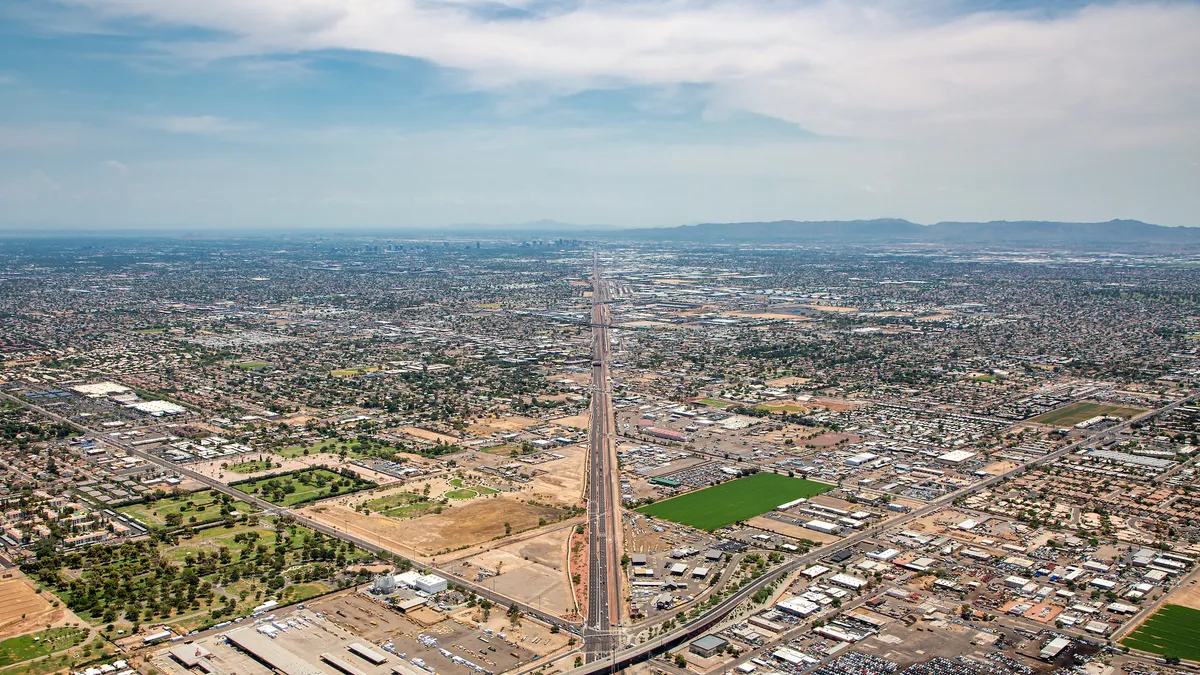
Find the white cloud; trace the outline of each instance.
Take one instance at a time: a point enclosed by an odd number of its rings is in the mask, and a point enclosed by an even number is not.
[[[1102,4],[1049,18],[1016,12],[955,13],[953,3],[816,0],[802,3],[749,3],[739,0],[636,0],[609,4],[591,3],[534,18],[510,21],[486,20],[455,4],[431,5],[413,0],[210,0],[200,3],[147,0],[75,0],[108,16],[215,29],[231,35],[229,41],[179,46],[193,56],[256,55],[336,48],[414,56],[465,72],[472,87],[501,90],[539,86],[558,93],[602,86],[710,84],[714,105],[779,117],[822,134],[893,138],[948,137],[976,140],[1024,138],[1162,146],[1197,139],[1200,80],[1200,5],[1192,3]],[[186,118],[202,127],[216,122],[211,118]]]
[[[101,167],[107,171],[115,175],[122,176],[126,175],[130,168],[125,164],[116,160],[106,160],[101,163]]]
[[[224,118],[208,115],[198,116],[176,116],[147,119],[147,124],[154,128],[173,133],[188,134],[218,134],[248,129],[245,125],[236,124]]]

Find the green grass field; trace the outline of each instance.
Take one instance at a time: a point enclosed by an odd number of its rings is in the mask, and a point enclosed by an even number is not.
[[[243,535],[254,533],[253,543],[273,546],[277,538],[274,528],[262,525],[258,526],[240,525],[230,528],[219,526],[205,529],[180,539],[178,545],[166,547],[162,550],[163,557],[173,562],[182,563],[189,555],[194,556],[201,551],[211,554],[216,553],[223,547],[229,549],[232,554],[238,554],[252,542]]]
[[[712,407],[723,408],[728,407],[731,403],[714,399],[704,398],[706,399],[700,399],[696,402]]]
[[[71,648],[88,638],[88,630],[65,627],[51,629],[11,638],[0,642],[0,667],[6,666]]]
[[[248,362],[242,362],[233,364],[235,368],[248,371],[261,369],[272,365],[263,361],[250,361]]]
[[[1119,417],[1127,419],[1147,411],[1143,409],[1088,402],[1078,402],[1033,418],[1029,421],[1037,423],[1055,426],[1070,426],[1100,415],[1105,415]]]
[[[190,523],[193,516],[199,522],[221,519],[219,495],[210,490],[202,490],[197,492],[176,497],[166,497],[155,501],[129,505],[116,508],[121,512],[134,517],[140,522],[149,526],[165,526],[167,514],[180,513],[183,523]],[[246,513],[252,510],[248,504],[235,500],[231,505],[233,509],[241,513]]]
[[[344,495],[377,486],[366,479],[345,477],[323,468],[313,468],[247,481],[239,481],[232,484],[243,491],[257,495],[273,503],[288,506],[304,503],[331,496]]]
[[[1123,645],[1143,651],[1195,661],[1200,661],[1200,610],[1193,609],[1177,605],[1164,605],[1132,633],[1121,641]]]
[[[304,451],[307,450],[309,455],[313,455],[322,453],[335,454],[339,453],[339,442],[335,439],[326,439],[310,445],[295,445],[286,447],[272,452],[282,457],[289,458],[299,457],[304,455]],[[348,449],[347,457],[351,459],[362,458],[363,454]],[[345,442],[340,442],[348,447],[351,443]]]
[[[642,507],[638,511],[647,515],[710,531],[768,512],[780,505],[799,498],[806,498],[831,490],[836,486],[765,472],[747,476]]]

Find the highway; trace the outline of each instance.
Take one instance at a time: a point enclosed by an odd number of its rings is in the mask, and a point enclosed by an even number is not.
[[[243,501],[268,513],[289,517],[299,524],[332,537],[350,542],[363,549],[376,554],[385,553],[399,559],[406,559],[415,570],[449,577],[452,582],[504,608],[512,605],[515,601],[490,589],[420,562],[405,558],[386,548],[358,536],[314,520],[283,507],[246,493],[210,477],[138,449],[104,434],[99,434],[88,428],[62,416],[0,391],[0,396],[57,421],[69,424],[81,432],[86,437],[144,460],[185,477],[195,480],[213,489]],[[581,633],[582,626],[524,603],[516,602],[517,607],[525,614],[544,622],[557,624],[572,632]]]
[[[584,652],[588,662],[597,662],[608,658],[618,645],[613,630],[614,623],[619,625],[621,616],[621,565],[619,478],[613,438],[614,422],[608,368],[610,344],[609,284],[601,277],[597,255],[593,257],[592,308],[592,367],[591,400],[587,462],[588,591],[587,614],[584,629]]]

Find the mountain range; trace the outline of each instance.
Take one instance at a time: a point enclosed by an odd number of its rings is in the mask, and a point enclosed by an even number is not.
[[[984,245],[1054,247],[1105,246],[1200,246],[1200,228],[1160,226],[1135,220],[1115,220],[1093,223],[1079,223],[1040,221],[945,222],[924,225],[901,219],[876,219],[847,221],[799,221],[789,220],[766,222],[710,223],[662,228],[648,228],[606,233],[624,238],[679,242],[722,243],[892,244]]]

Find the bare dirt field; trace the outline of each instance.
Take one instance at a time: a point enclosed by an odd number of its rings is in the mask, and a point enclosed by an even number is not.
[[[440,442],[450,444],[455,444],[459,443],[461,439],[452,436],[414,427],[402,427],[399,431],[412,437],[436,443]]]
[[[475,420],[468,428],[469,432],[477,436],[487,436],[499,433],[509,433],[522,430],[530,426],[538,424],[539,420],[523,416],[516,415],[497,418],[483,418]]]
[[[578,504],[582,497],[584,468],[586,453],[584,446],[577,445],[554,450],[564,458],[536,465],[536,468],[545,472],[534,477],[529,491],[542,500],[557,504],[568,505]]]
[[[474,498],[466,504],[449,509],[440,514],[432,514],[409,520],[399,520],[377,515],[364,515],[342,505],[320,505],[303,509],[301,513],[329,525],[355,534],[406,555],[415,555],[425,558],[441,555],[465,547],[475,546],[505,535],[505,522],[510,525],[513,533],[537,527],[540,519],[556,521],[560,512],[553,508],[531,505],[505,494]]]
[[[559,418],[551,420],[552,423],[562,427],[576,429],[587,429],[589,425],[590,415],[586,413],[582,414]]]
[[[534,537],[495,548],[455,563],[451,569],[472,579],[479,570],[499,571],[500,575],[489,577],[481,582],[484,586],[528,604],[565,616],[574,614],[574,607],[566,570],[567,539],[573,529],[568,527],[551,529]]]
[[[1007,460],[1002,460],[991,463],[981,470],[992,475],[997,475],[1005,473],[1014,469],[1018,466],[1018,462]]]
[[[772,387],[786,387],[796,385],[804,385],[811,381],[811,378],[799,377],[783,377],[767,381],[766,384]]]
[[[831,433],[824,433],[814,437],[804,440],[803,445],[812,445],[818,448],[822,448],[834,446],[843,441],[850,443],[858,442],[861,438],[853,434]]]
[[[76,623],[83,623],[63,607],[55,608],[45,596],[38,594],[31,582],[18,572],[5,572],[6,576],[12,573],[13,577],[0,580],[0,638],[18,635],[43,628],[47,625],[55,626],[67,620]]]
[[[1195,585],[1187,585],[1179,588],[1169,595],[1166,603],[1180,605],[1194,609],[1200,610],[1200,584]]]

